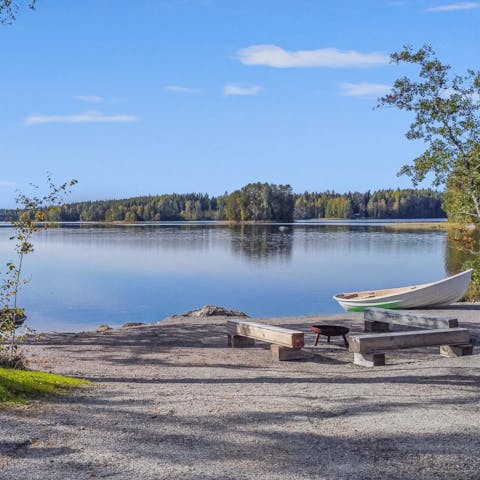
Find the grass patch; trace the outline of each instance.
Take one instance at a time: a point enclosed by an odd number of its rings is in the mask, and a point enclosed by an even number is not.
[[[23,404],[30,400],[43,395],[54,394],[58,394],[66,391],[71,388],[89,384],[91,383],[86,380],[67,377],[49,373],[34,371],[0,368],[0,407],[10,405]]]

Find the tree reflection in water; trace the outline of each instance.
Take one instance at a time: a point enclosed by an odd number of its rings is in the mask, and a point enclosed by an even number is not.
[[[244,224],[240,225],[230,225],[231,234],[231,244],[232,252],[240,255],[257,262],[260,260],[266,261],[273,260],[278,260],[287,261],[291,258],[293,246],[293,229],[280,230],[278,225],[253,225]]]
[[[480,231],[468,228],[455,228],[450,230],[447,237],[445,257],[445,268],[449,275],[453,275],[469,268],[473,268],[472,281],[469,289],[465,297],[466,301],[478,301],[480,298]]]

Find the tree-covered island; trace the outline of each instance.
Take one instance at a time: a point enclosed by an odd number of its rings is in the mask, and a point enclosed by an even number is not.
[[[238,190],[217,197],[199,193],[177,194],[165,194],[153,196],[143,196],[125,199],[79,202],[49,208],[45,213],[47,221],[88,221],[111,222],[173,221],[212,220],[223,220],[235,222],[290,222],[294,220],[325,218],[349,219],[354,218],[384,219],[393,218],[444,218],[446,215],[442,208],[443,193],[427,189],[420,190],[410,189],[388,189],[365,193],[351,192],[342,194],[331,191],[294,193],[289,185],[277,185],[265,183],[251,183]],[[0,219],[6,219],[15,213],[7,210],[0,210]]]

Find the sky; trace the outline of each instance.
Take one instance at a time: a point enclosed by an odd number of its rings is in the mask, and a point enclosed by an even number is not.
[[[43,186],[48,171],[58,183],[74,178],[78,181],[70,200],[91,200],[171,193],[199,192],[219,195],[255,181],[290,184],[296,192],[334,190],[339,192],[412,187],[409,178],[396,175],[401,166],[422,152],[423,144],[404,138],[412,117],[393,108],[375,109],[376,101],[401,75],[416,76],[414,67],[389,64],[389,55],[406,44],[417,47],[430,42],[440,59],[458,73],[480,68],[480,3],[443,0],[38,0],[36,10],[22,9],[13,25],[0,25],[0,207],[13,207],[16,191],[27,191],[30,182]]]

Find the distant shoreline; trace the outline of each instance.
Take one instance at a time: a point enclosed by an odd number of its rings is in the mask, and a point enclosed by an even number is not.
[[[367,218],[357,219],[331,218],[321,218],[317,219],[297,220],[293,222],[265,221],[247,221],[239,222],[223,220],[175,220],[153,221],[138,221],[134,222],[116,221],[111,222],[99,221],[76,221],[44,222],[40,224],[64,226],[145,226],[178,225],[216,225],[223,226],[230,225],[234,226],[249,225],[269,225],[273,226],[278,225],[288,226],[327,225],[370,226],[382,226],[397,229],[439,229],[446,230],[460,226],[455,223],[448,222],[446,218],[432,219],[402,219],[394,218],[384,219],[380,218],[372,219]],[[0,226],[5,228],[12,227],[11,223],[7,221],[0,221]]]

